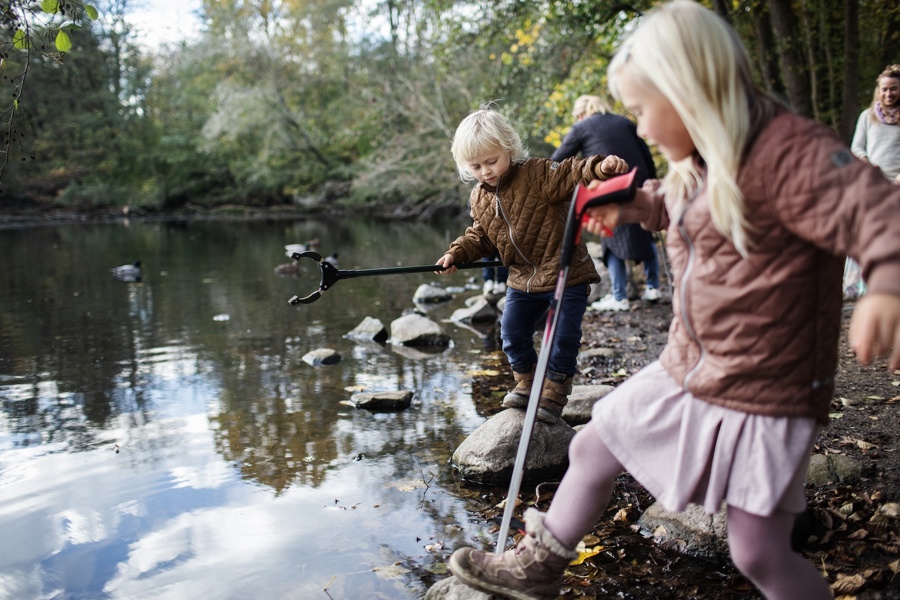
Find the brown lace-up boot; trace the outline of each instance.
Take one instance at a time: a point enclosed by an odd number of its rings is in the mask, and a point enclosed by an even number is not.
[[[449,567],[452,574],[465,584],[480,591],[518,600],[532,600],[557,599],[563,580],[563,574],[567,566],[579,553],[565,548],[544,526],[545,514],[531,508],[525,512],[526,534],[515,547],[499,555],[468,548],[462,548],[455,551],[451,557]]]
[[[506,394],[501,404],[505,408],[523,408],[527,407],[531,389],[534,379],[535,369],[535,365],[531,365],[530,369],[524,372],[518,372],[513,369],[513,376],[516,382],[516,386],[513,390]]]
[[[543,383],[539,406],[537,414],[537,419],[545,423],[554,424],[558,421],[572,391],[573,383],[572,385],[573,377],[552,371],[548,371]]]

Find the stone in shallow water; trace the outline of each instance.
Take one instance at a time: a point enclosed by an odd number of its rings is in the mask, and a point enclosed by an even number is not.
[[[341,356],[335,350],[327,348],[320,348],[309,352],[302,357],[303,361],[312,366],[324,366],[336,364],[341,361]]]
[[[347,404],[359,408],[375,412],[388,412],[405,410],[411,405],[411,401],[414,395],[412,391],[404,390],[398,391],[390,391],[367,393],[359,393],[353,394]]]

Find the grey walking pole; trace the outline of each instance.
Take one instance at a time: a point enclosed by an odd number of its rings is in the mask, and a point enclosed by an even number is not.
[[[543,381],[546,374],[549,356],[560,314],[559,307],[562,300],[569,274],[571,260],[580,239],[581,229],[586,209],[594,206],[631,201],[636,193],[635,169],[626,174],[606,180],[594,189],[590,190],[580,185],[576,186],[566,223],[560,261],[560,270],[547,318],[545,329],[518,447],[496,547],[496,554],[503,554],[523,476],[525,463],[538,408]]]

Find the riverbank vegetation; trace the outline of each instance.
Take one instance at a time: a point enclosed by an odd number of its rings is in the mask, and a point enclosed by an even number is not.
[[[533,155],[548,155],[568,129],[573,100],[582,93],[605,93],[605,70],[614,49],[636,19],[654,4],[646,0],[519,1],[385,0],[202,0],[200,32],[180,44],[151,49],[137,45],[137,31],[123,18],[138,0],[99,0],[91,6],[73,0],[1,1],[0,127],[5,131],[4,164],[0,179],[0,211],[22,205],[74,209],[112,208],[148,212],[228,206],[332,208],[422,218],[449,207],[464,210],[468,187],[459,182],[448,150],[457,122],[484,101],[493,100],[514,119]],[[751,53],[759,82],[788,100],[798,111],[829,124],[848,142],[859,111],[871,101],[875,76],[900,56],[900,8],[894,0],[737,0],[710,4],[733,23]]]

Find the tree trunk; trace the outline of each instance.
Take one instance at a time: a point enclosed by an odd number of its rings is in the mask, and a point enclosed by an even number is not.
[[[796,15],[792,12],[790,3],[785,0],[769,0],[769,5],[772,27],[776,37],[782,76],[786,88],[788,100],[798,113],[805,116],[812,116],[808,77],[803,65],[801,42],[798,30]]]
[[[843,84],[843,109],[841,116],[839,131],[840,137],[849,143],[852,137],[860,108],[858,100],[859,80],[858,82],[859,64],[859,0],[844,0],[844,47],[845,54]]]
[[[758,44],[759,68],[765,89],[776,96],[785,97],[785,90],[780,78],[778,64],[776,58],[776,45],[772,30],[767,7],[763,5],[751,8],[754,27]]]

